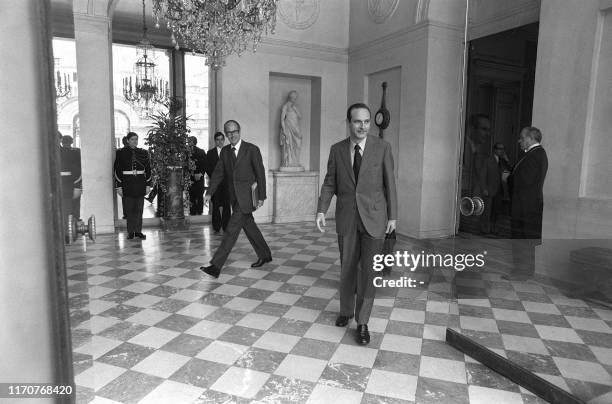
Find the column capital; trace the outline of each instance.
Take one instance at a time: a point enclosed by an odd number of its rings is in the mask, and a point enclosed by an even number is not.
[[[92,33],[107,34],[111,32],[111,26],[112,22],[111,18],[103,16],[98,16],[74,12],[74,23],[75,37],[78,32],[87,32]]]

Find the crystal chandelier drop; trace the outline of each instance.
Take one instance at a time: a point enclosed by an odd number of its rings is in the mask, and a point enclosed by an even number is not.
[[[147,117],[156,104],[163,104],[168,101],[169,93],[169,87],[168,82],[156,77],[156,65],[153,60],[154,52],[153,48],[147,36],[147,29],[145,17],[145,0],[142,1],[143,13],[143,36],[138,46],[137,53],[139,57],[134,65],[134,69],[135,77],[130,76],[123,79],[123,92],[125,100],[131,104],[133,108],[143,117]]]
[[[218,69],[225,65],[225,58],[234,53],[239,55],[251,45],[254,52],[262,36],[269,33],[275,34],[277,0],[153,0],[153,11],[157,21],[156,27],[159,27],[160,18],[165,19],[168,27],[172,32],[172,40],[175,48],[179,49],[178,38],[187,49],[203,54],[206,58],[206,64],[214,69]]]

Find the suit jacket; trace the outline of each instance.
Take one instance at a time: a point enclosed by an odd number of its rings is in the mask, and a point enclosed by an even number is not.
[[[217,163],[219,159],[219,154],[217,153],[217,149],[218,148],[214,147],[210,149],[209,149],[206,155],[206,172],[210,179],[211,178]]]
[[[199,147],[195,146],[192,153],[191,158],[195,164],[195,168],[192,174],[196,174],[198,173],[204,175],[207,169],[207,155],[205,151]]]
[[[480,187],[481,192],[487,191],[489,197],[493,197],[498,194],[502,190],[501,186],[502,182],[502,175],[503,169],[508,168],[508,163],[504,160],[500,158],[502,165],[501,169],[494,155],[492,155],[486,158],[480,171]]]
[[[266,177],[261,154],[259,148],[253,144],[246,142],[243,139],[235,163],[230,144],[223,147],[218,161],[212,174],[208,192],[212,196],[219,186],[225,181],[226,187],[226,192],[232,206],[235,200],[238,202],[240,209],[243,213],[250,213],[254,210],[252,204],[252,192],[251,187],[253,183],[257,182],[258,200],[266,200]]]
[[[190,192],[202,194],[204,190],[204,175],[206,172],[207,164],[205,151],[195,146],[192,152],[191,159],[194,161],[195,167],[191,174],[191,178],[192,184],[190,188]],[[195,179],[195,174],[203,174],[199,181]]]
[[[547,155],[543,147],[537,146],[530,150],[516,163],[509,179],[509,183],[511,195],[511,215],[513,220],[528,222],[535,227],[535,236],[541,239],[541,230],[543,206],[543,186],[547,171],[548,165]]]
[[[335,144],[331,147],[326,174],[318,202],[317,212],[327,213],[333,194],[337,196],[336,211],[336,230],[339,235],[346,234],[353,226],[356,213],[360,216],[366,230],[372,237],[383,238],[388,220],[397,219],[397,194],[394,173],[394,164],[390,144],[380,138],[368,135],[362,158],[358,182],[356,183],[351,161],[350,137]]]
[[[206,172],[211,180],[216,165],[219,160],[219,155],[216,146],[208,150],[207,155],[206,162],[207,160]],[[222,182],[217,188],[215,192],[212,196],[213,203],[219,204],[223,203],[223,199],[227,200],[227,195],[226,191],[225,182]]]

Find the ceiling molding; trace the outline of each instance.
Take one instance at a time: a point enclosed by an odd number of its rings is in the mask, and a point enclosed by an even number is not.
[[[257,48],[257,53],[267,53],[312,59],[317,59],[331,62],[344,63],[348,63],[348,49],[335,47],[304,42],[285,40],[275,38],[265,37]]]

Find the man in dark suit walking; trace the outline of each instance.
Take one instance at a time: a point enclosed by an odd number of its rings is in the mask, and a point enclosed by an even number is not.
[[[256,224],[252,212],[256,209],[262,207],[266,198],[266,177],[261,154],[259,148],[253,144],[241,140],[240,125],[236,120],[229,120],[224,125],[224,130],[231,144],[221,149],[221,154],[212,176],[209,188],[205,197],[205,204],[209,203],[212,194],[216,192],[220,184],[225,180],[227,191],[232,208],[232,214],[222,240],[209,265],[200,269],[213,278],[217,278],[235,243],[242,228],[247,236],[259,259],[250,267],[259,267],[272,260],[271,251]]]
[[[539,129],[532,127],[525,127],[520,133],[518,142],[521,148],[525,153],[518,161],[514,167],[509,180],[511,199],[511,225],[514,268],[511,275],[503,277],[505,279],[522,281],[527,279],[533,275],[535,268],[535,247],[541,243],[543,204],[543,186],[547,171],[548,163],[546,152],[541,145],[542,135]]]
[[[333,145],[330,151],[326,175],[322,186],[317,209],[316,224],[321,233],[325,224],[325,214],[329,207],[333,195],[336,195],[336,226],[341,262],[340,285],[340,312],[335,325],[341,327],[348,325],[349,319],[354,316],[358,326],[356,339],[358,343],[364,345],[369,343],[370,337],[367,325],[371,312],[375,294],[373,260],[374,255],[381,253],[386,233],[390,233],[396,229],[397,209],[397,194],[394,173],[394,164],[390,144],[375,136],[369,136],[370,120],[370,111],[366,104],[352,104],[348,109],[347,116],[350,132],[350,137]]]
[[[204,203],[203,199],[204,189],[204,175],[206,171],[206,152],[197,146],[197,139],[194,135],[189,138],[189,144],[192,151],[191,160],[193,160],[195,167],[191,177],[192,183],[189,189],[190,207],[190,215],[201,215],[203,212]]]
[[[225,186],[225,181],[218,186],[216,192],[211,196],[212,206],[212,226],[216,234],[221,228],[225,231],[231,215],[230,205]],[[225,135],[221,132],[217,132],[214,136],[215,146],[208,151],[207,156],[207,173],[210,179],[211,178],[219,158],[220,154],[225,142]]]

